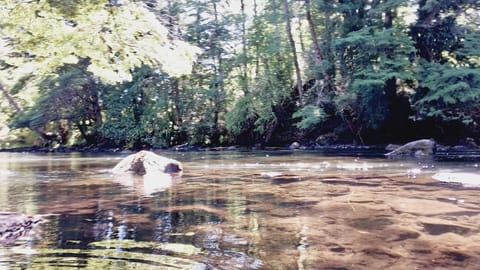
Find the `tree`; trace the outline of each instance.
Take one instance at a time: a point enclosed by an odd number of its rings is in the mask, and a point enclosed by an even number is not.
[[[293,81],[294,70],[292,50],[288,41],[286,31],[286,21],[284,16],[284,9],[280,1],[267,1],[264,9],[260,13],[258,7],[254,5],[254,18],[249,30],[248,38],[251,50],[251,66],[255,71],[251,80],[249,93],[243,95],[236,101],[233,109],[226,116],[226,125],[234,141],[241,144],[259,143],[264,144],[283,144],[292,138],[291,133],[286,137],[286,133],[295,132],[291,125],[291,111],[286,112],[284,106],[291,110],[290,105],[297,103],[299,99],[297,86],[292,89],[291,85],[298,85]]]
[[[452,0],[420,0],[417,14],[418,20],[410,27],[410,34],[415,43],[420,58],[430,61],[441,62],[444,57],[442,55],[443,52],[451,52],[459,48],[462,39],[461,32],[455,19],[471,8],[473,13],[478,10],[478,1],[472,0],[450,1]]]
[[[241,28],[242,50],[241,56],[242,62],[242,69],[243,67],[240,84],[245,94],[248,94],[249,90],[248,69],[248,62],[247,31],[247,27],[246,25],[247,21],[247,17],[245,9],[245,0],[240,0],[241,10]]]
[[[419,118],[432,118],[441,121],[459,121],[466,125],[471,125],[477,128],[480,122],[480,68],[458,67],[451,64],[429,63],[423,63],[419,70],[419,74],[422,78],[419,82],[419,92],[415,104],[416,111]]]
[[[197,50],[181,40],[168,40],[168,30],[159,21],[156,16],[142,5],[132,1],[124,1],[118,5],[106,5],[108,1],[71,1],[73,5],[66,9],[64,4],[57,1],[39,1],[35,2],[13,1],[2,1],[3,11],[1,22],[4,26],[2,36],[9,41],[9,45],[12,49],[11,58],[5,61],[25,61],[34,66],[38,73],[48,73],[65,63],[75,63],[82,58],[90,58],[90,64],[87,69],[106,82],[113,82],[125,80],[130,78],[130,68],[142,64],[149,64],[153,66],[163,66],[166,72],[172,75],[188,73],[188,66]],[[170,57],[174,56],[175,62],[166,58],[167,51]]]
[[[374,141],[391,140],[397,137],[400,130],[405,130],[408,124],[409,106],[407,96],[398,89],[405,89],[414,78],[410,58],[414,51],[413,45],[405,33],[405,25],[396,16],[398,8],[407,5],[406,1],[389,0],[391,1],[376,1],[370,4],[364,1],[346,1],[338,8],[343,12],[344,23],[342,29],[344,35],[336,40],[336,52],[340,60],[340,73],[350,95],[350,105],[346,106],[345,99],[339,96],[338,111],[348,127],[358,140],[363,141],[362,135],[367,134],[368,130],[382,130],[383,138],[377,136]]]
[[[21,99],[38,92],[37,83],[45,79],[52,80],[59,67],[66,65],[73,65],[84,59],[88,59],[88,66],[84,69],[105,83],[114,83],[131,80],[131,70],[135,67],[145,64],[160,68],[171,76],[179,76],[189,72],[192,60],[198,49],[179,39],[168,37],[169,31],[159,20],[155,13],[149,10],[144,4],[133,1],[112,2],[108,1],[69,1],[68,5],[58,1],[16,1],[0,1],[0,24],[2,28],[1,37],[9,51],[2,59],[0,74],[4,79],[4,85],[8,94],[26,105],[21,109],[26,109],[34,104],[35,100],[30,101]],[[21,91],[14,91],[14,85],[22,81]],[[63,94],[59,92],[56,96]]]
[[[197,128],[208,134],[204,139],[208,144],[218,145],[226,142],[225,115],[229,101],[229,91],[233,91],[237,86],[245,90],[244,86],[239,86],[238,81],[238,77],[232,71],[235,67],[238,57],[235,53],[232,43],[239,40],[232,31],[235,29],[236,16],[228,12],[228,1],[211,0],[189,1],[191,9],[188,13],[191,17],[192,22],[187,27],[187,40],[204,49],[193,69],[193,73],[190,78],[191,87],[200,92],[197,96],[200,119],[195,120]],[[241,34],[237,36],[241,39]]]
[[[333,84],[331,70],[327,67],[322,67],[326,64],[324,62],[325,56],[321,48],[319,39],[314,21],[312,14],[311,0],[305,0],[306,18],[312,42],[313,52],[313,69],[320,68],[321,80],[323,80],[324,88],[328,91],[333,91]],[[326,3],[322,3],[322,6],[325,11],[324,18],[325,26],[330,28],[329,21],[331,15]],[[330,41],[327,37],[326,39],[329,44],[327,46],[331,46]],[[317,80],[316,84],[320,83]],[[317,106],[319,103],[317,100]],[[325,31],[329,32],[330,30]]]
[[[407,125],[409,114],[407,97],[399,90],[414,79],[410,59],[414,51],[413,44],[405,33],[405,25],[396,16],[396,10],[407,3],[401,0],[373,1],[345,1],[334,3],[323,1],[315,1],[315,5],[324,12],[313,13],[311,1],[305,1],[306,16],[312,41],[312,51],[313,61],[310,68],[313,80],[306,84],[307,107],[300,109],[296,115],[300,120],[300,127],[316,132],[331,132],[331,129],[322,126],[337,126],[335,132],[344,137],[348,137],[342,129],[349,130],[354,140],[360,143],[365,143],[364,136],[371,130],[383,130],[384,138],[375,138],[376,141],[397,136],[397,127]],[[319,20],[324,22],[322,40],[318,39],[316,23]],[[321,43],[325,49],[327,61],[323,61]],[[386,128],[394,118],[397,126]],[[330,48],[334,49],[332,54]]]
[[[27,128],[47,140],[55,139],[61,142],[116,145],[124,147],[163,147],[187,143],[206,145],[233,143],[243,144],[284,145],[295,140],[308,142],[327,134],[332,138],[339,138],[334,143],[375,143],[400,141],[428,135],[414,129],[422,123],[430,123],[451,133],[453,125],[466,128],[464,134],[479,135],[478,92],[480,53],[478,47],[480,36],[478,19],[479,5],[477,0],[373,0],[313,0],[291,1],[287,0],[243,1],[212,0],[120,1],[95,0],[41,1],[0,0],[0,93],[0,119],[9,121],[11,127]],[[405,19],[416,13],[413,22]]]
[[[417,120],[432,119],[439,127],[453,122],[459,123],[468,128],[474,133],[478,134],[480,122],[479,114],[480,100],[478,84],[480,80],[480,51],[477,45],[480,41],[480,34],[476,18],[471,14],[478,14],[480,7],[478,1],[464,1],[419,1],[418,20],[411,28],[410,34],[415,41],[419,59],[417,71],[419,75],[417,91],[414,100]],[[459,23],[456,18],[463,18],[464,23]]]
[[[102,120],[100,102],[98,95],[101,91],[103,87],[94,77],[91,72],[86,71],[89,61],[86,59],[77,64],[67,64],[58,68],[57,74],[45,78],[39,85],[41,95],[32,107],[24,110],[18,110],[11,123],[12,128],[30,128],[34,130],[41,130],[45,128],[53,129],[57,132],[50,134],[48,140],[55,140],[64,145],[67,141],[71,126],[75,126],[80,133],[85,142],[92,144],[102,140],[97,131],[102,124]]]
[[[100,130],[103,136],[110,144],[125,147],[141,148],[154,146],[155,147],[165,147],[177,143],[176,131],[179,128],[175,125],[176,117],[174,108],[175,104],[170,93],[171,91],[171,80],[167,74],[158,71],[147,66],[143,66],[135,70],[132,81],[112,86],[101,94],[101,98],[103,102],[104,121]]]
[[[292,52],[294,66],[295,68],[296,80],[296,84],[299,97],[300,105],[303,105],[303,86],[300,66],[299,63],[297,53],[296,46],[292,33],[290,18],[290,14],[289,5],[287,0],[282,0],[283,4],[284,13],[286,22],[286,32]]]

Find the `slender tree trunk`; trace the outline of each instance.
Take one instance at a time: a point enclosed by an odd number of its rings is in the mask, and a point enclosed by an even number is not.
[[[21,113],[22,109],[19,105],[10,94],[4,87],[0,82],[0,90],[10,105],[14,108],[17,113]],[[58,137],[54,134],[50,134],[45,132],[39,128],[35,128],[29,127],[28,128],[33,131],[40,137],[45,141],[49,141]]]
[[[335,32],[334,27],[331,19],[332,13],[331,9],[326,5],[330,5],[329,4],[325,4],[325,10],[326,10],[324,14],[325,30],[323,36],[326,45],[324,47],[323,55],[324,59],[328,61],[330,64],[329,68],[327,72],[328,74],[332,74],[332,77],[335,77],[335,67],[333,63],[335,63],[335,57],[332,51],[333,36],[334,30]],[[333,80],[332,83],[332,89],[335,89],[335,86]]]
[[[95,98],[92,102],[91,102],[93,110],[93,114],[95,122],[95,127],[97,131],[103,124],[102,109],[100,105],[99,98],[97,93],[94,94]]]
[[[255,40],[255,78],[258,78],[259,74],[260,64],[259,45],[257,40]],[[254,22],[258,21],[257,0],[254,0]],[[259,38],[258,37],[258,31],[257,27],[255,27],[255,31],[256,35],[255,39]]]
[[[312,17],[311,10],[311,0],[305,0],[306,12],[306,17],[309,28],[310,34],[312,39],[312,43],[314,51],[314,63],[316,67],[321,66],[324,56],[318,41],[318,37]],[[322,73],[324,84],[324,89],[330,91],[334,89],[333,83],[330,75],[325,69]],[[328,19],[329,21],[329,16],[326,16],[326,24]]]
[[[241,6],[242,24],[241,28],[242,34],[242,64],[243,66],[241,83],[244,94],[247,94],[249,90],[248,89],[248,66],[247,68],[248,62],[247,47],[246,26],[246,19],[247,19],[245,11],[245,0],[240,0]]]
[[[214,57],[215,57],[217,61],[216,72],[216,81],[214,84],[215,91],[214,95],[215,105],[213,122],[213,126],[212,143],[215,145],[219,144],[220,140],[219,114],[223,109],[224,96],[223,98],[224,91],[224,87],[223,83],[224,75],[223,65],[222,52],[220,48],[220,31],[219,26],[218,11],[216,3],[216,0],[211,1],[213,5],[215,28],[215,36],[213,41],[216,53]]]
[[[314,50],[314,62],[317,66],[321,64],[323,58],[321,50],[318,41],[318,36],[316,32],[311,13],[311,5],[310,0],[305,0],[306,12],[306,17],[309,27],[310,34],[312,39],[312,43]]]
[[[179,21],[180,21],[179,9],[174,5],[176,1],[172,0],[167,0],[167,4],[168,12],[167,17],[168,15],[168,24],[167,26],[169,30],[170,38],[173,39],[177,38],[181,36],[181,29]]]
[[[183,120],[181,114],[180,106],[181,102],[180,97],[179,82],[177,78],[171,78],[170,86],[172,90],[174,105],[174,118],[175,124],[178,128],[182,126]]]
[[[10,105],[16,110],[14,111],[20,112],[22,111],[19,105],[8,92],[4,89],[3,84],[0,83],[0,89]]]
[[[306,51],[305,46],[304,40],[303,29],[302,20],[299,19],[298,22],[298,26],[299,40],[301,52],[304,53]]]
[[[384,21],[384,27],[387,29],[391,28],[393,25],[393,15],[394,17],[392,10],[388,9],[387,11],[386,9],[384,16],[385,14]]]
[[[290,17],[290,13],[289,9],[288,2],[287,0],[283,0],[283,2],[286,24],[286,31],[289,41],[292,50],[294,63],[297,82],[297,89],[299,96],[299,102],[302,107],[304,103],[303,98],[303,83],[302,83],[300,66],[299,64],[297,55],[295,42],[293,38],[291,27]]]

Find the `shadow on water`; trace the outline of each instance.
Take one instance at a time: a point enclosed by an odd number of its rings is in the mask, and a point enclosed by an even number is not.
[[[124,156],[120,155],[40,155],[0,153],[0,203],[3,210],[41,216],[44,221],[33,231],[12,244],[0,247],[0,268],[13,269],[338,269],[474,269],[480,267],[480,252],[476,243],[480,242],[480,200],[477,187],[464,188],[461,184],[439,182],[432,178],[433,174],[445,170],[478,173],[478,163],[438,163],[434,161],[391,160],[368,157],[327,156],[316,153],[287,151],[261,152],[189,153],[164,153],[183,162],[184,174],[180,179],[151,178],[116,178],[107,171]]]

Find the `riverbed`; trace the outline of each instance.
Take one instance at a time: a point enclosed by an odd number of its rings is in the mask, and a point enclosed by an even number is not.
[[[69,154],[0,153],[0,209],[4,212],[17,212],[41,217],[42,221],[31,232],[12,243],[0,246],[0,269],[321,269],[480,269],[480,202],[479,161],[389,160],[379,155],[357,156],[337,156],[305,151],[160,152],[156,153],[182,161],[184,171],[181,176],[123,177],[112,175],[108,170],[128,154]],[[439,175],[447,175],[446,181],[437,181]]]

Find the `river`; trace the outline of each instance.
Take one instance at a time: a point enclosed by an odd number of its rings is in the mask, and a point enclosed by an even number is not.
[[[0,153],[0,209],[4,212],[15,212],[42,217],[42,222],[29,233],[12,243],[0,245],[0,269],[229,269],[480,269],[480,170],[478,161],[442,162],[430,160],[391,160],[376,156],[332,156],[314,152],[280,151],[231,152],[156,152],[183,162],[184,174],[173,178],[167,176],[132,178],[114,176],[108,171],[127,154],[58,154]],[[462,180],[467,184],[437,181],[434,177],[443,174],[453,181]]]

